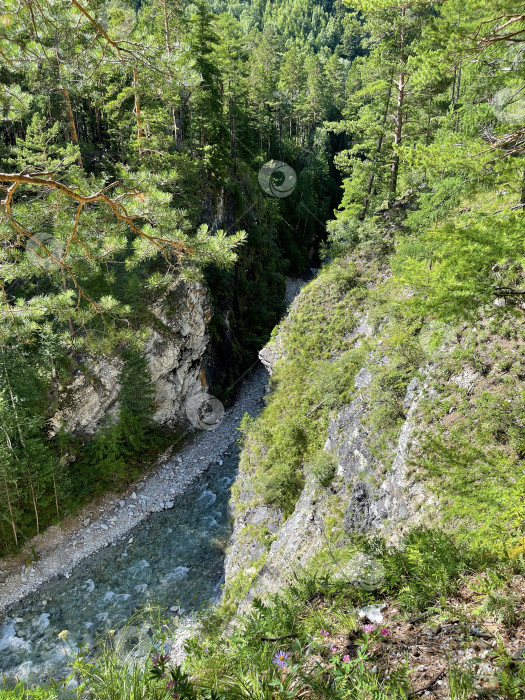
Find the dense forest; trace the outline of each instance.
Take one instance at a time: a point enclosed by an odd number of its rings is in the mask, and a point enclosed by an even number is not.
[[[123,373],[142,384],[143,403],[122,401],[118,423],[106,426],[92,443],[64,434],[48,441],[46,423],[58,392],[89,353],[123,352],[130,367],[141,367],[140,342],[150,303],[169,286],[174,274],[207,279],[217,310],[210,326],[223,367],[213,379],[220,392],[251,363],[282,311],[284,274],[298,274],[323,245],[329,256],[362,242],[377,256],[393,250],[395,236],[380,211],[406,205],[409,209],[396,250],[395,268],[416,291],[421,313],[432,311],[443,319],[472,314],[496,297],[503,313],[517,312],[522,306],[522,208],[525,201],[523,16],[503,0],[488,8],[482,3],[321,2],[307,1],[224,3],[141,2],[39,3],[4,2],[0,29],[2,100],[1,179],[4,196],[0,225],[2,238],[1,546],[5,550],[67,511],[98,488],[130,479],[122,460],[152,449],[163,441],[149,423],[152,406],[147,377],[129,369]],[[271,158],[288,163],[297,173],[297,185],[289,198],[267,197],[257,185],[257,171]],[[338,202],[341,177],[344,181],[342,202],[325,230]],[[225,317],[235,333],[226,343]]]
[[[524,311],[525,299],[525,13],[514,0],[82,0],[0,0],[0,554],[8,554],[103,491],[129,485],[176,436],[154,424],[154,392],[143,350],[155,302],[172,289],[174,280],[203,284],[211,296],[211,388],[225,403],[233,397],[232,385],[254,362],[284,312],[285,277],[300,277],[309,267],[325,268],[297,305],[295,319],[280,330],[289,358],[275,369],[272,392],[259,419],[243,422],[244,450],[240,465],[252,478],[249,503],[277,509],[284,521],[293,514],[310,475],[335,498],[336,466],[325,448],[329,422],[355,398],[354,377],[373,356],[367,423],[375,458],[388,466],[371,480],[384,478],[406,414],[407,387],[415,375],[435,371],[438,401],[427,405],[417,467],[442,499],[459,545],[434,532],[411,534],[399,550],[380,549],[386,571],[384,592],[419,619],[431,617],[436,595],[443,607],[461,573],[494,569],[475,590],[515,631],[521,618],[512,595],[493,592],[521,585],[525,547]],[[363,670],[371,645],[385,642],[365,635],[358,666],[347,660],[306,676],[300,663],[278,676],[317,634],[328,636],[326,619],[348,631],[342,608],[371,602],[372,594],[320,586],[315,578],[296,585],[267,607],[258,600],[242,631],[225,640],[223,632],[254,578],[231,582],[219,613],[207,619],[206,646],[191,642],[189,675],[173,669],[179,696],[163,686],[167,663],[155,661],[139,697],[297,697],[308,684],[308,697],[414,698],[408,679],[394,672],[383,681]],[[63,391],[94,357],[120,357],[118,409],[92,437],[49,428]],[[497,646],[502,661],[497,698],[523,698],[525,676]],[[461,674],[450,675],[451,698],[478,697]],[[470,365],[481,382],[450,390],[447,381]],[[363,308],[376,336],[351,347]],[[268,643],[293,639],[294,648],[275,661]],[[331,526],[349,517],[339,512],[328,517]],[[275,532],[256,533],[271,547]]]
[[[338,200],[338,178],[331,157],[341,138],[328,134],[323,121],[340,119],[348,67],[360,48],[342,3],[234,4],[185,4],[167,0],[161,3],[4,3],[0,30],[2,99],[1,185],[5,194],[0,225],[2,234],[2,437],[0,546],[4,551],[82,502],[97,489],[127,482],[136,471],[132,460],[164,442],[151,425],[151,390],[140,353],[150,306],[177,277],[206,279],[217,309],[210,326],[218,368],[212,380],[221,397],[239,374],[251,365],[282,311],[285,274],[299,274],[325,236],[324,223]],[[92,442],[62,433],[49,442],[47,424],[61,390],[88,357],[110,352],[123,353],[127,363],[122,391],[131,397],[139,388],[144,402],[120,401],[119,422],[106,425]],[[293,166],[298,181],[288,201],[264,195],[256,178],[261,165],[274,158]]]

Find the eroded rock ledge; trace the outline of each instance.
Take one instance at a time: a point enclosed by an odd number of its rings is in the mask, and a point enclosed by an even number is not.
[[[186,283],[177,280],[163,297],[151,307],[151,323],[144,349],[156,394],[156,405],[155,422],[165,427],[185,425],[187,421],[184,408],[186,401],[206,384],[204,368],[204,356],[209,340],[207,325],[211,317],[211,302],[207,290],[198,282]],[[81,368],[75,370],[72,383],[65,387],[58,387],[59,408],[49,422],[51,435],[55,435],[62,426],[69,433],[79,433],[90,437],[94,434],[105,417],[116,414],[118,407],[117,399],[119,390],[118,377],[122,362],[118,356],[106,356],[96,360],[86,356]]]

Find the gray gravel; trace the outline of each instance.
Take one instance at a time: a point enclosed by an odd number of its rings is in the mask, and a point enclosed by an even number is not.
[[[233,441],[239,437],[238,427],[245,413],[255,416],[262,407],[268,378],[267,371],[259,365],[243,383],[237,401],[225,414],[223,420],[215,430],[201,433],[178,453],[170,456],[170,451],[161,456],[153,470],[145,477],[134,484],[124,493],[106,495],[98,507],[86,506],[74,521],[63,527],[52,527],[24,547],[24,552],[30,553],[33,545],[40,558],[28,565],[20,565],[20,554],[15,560],[0,562],[0,613],[36,590],[45,582],[56,576],[69,577],[73,568],[88,556],[125,536],[129,531],[152,513],[173,507],[173,497],[182,495],[193,481],[224,454]]]

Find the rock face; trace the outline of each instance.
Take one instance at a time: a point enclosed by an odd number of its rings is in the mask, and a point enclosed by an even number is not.
[[[428,496],[418,482],[407,474],[408,457],[417,424],[416,411],[425,391],[424,376],[414,378],[408,385],[404,402],[405,420],[393,450],[393,461],[387,469],[374,457],[368,428],[364,419],[368,410],[367,391],[372,380],[371,367],[366,364],[354,378],[355,399],[339,412],[329,425],[324,449],[334,454],[337,464],[336,479],[327,487],[322,487],[313,476],[309,475],[292,514],[285,521],[280,509],[254,504],[248,478],[239,473],[233,538],[226,560],[226,583],[242,571],[252,573],[253,582],[240,608],[246,608],[253,598],[277,591],[292,572],[300,571],[319,551],[326,550],[328,538],[332,533],[326,531],[327,522],[333,521],[334,513],[339,513],[339,527],[343,541],[346,533],[382,531],[390,541],[396,541],[404,530],[422,521],[432,507]],[[274,363],[284,357],[284,349],[278,334],[261,353],[263,362],[271,374]],[[358,325],[356,335],[372,335],[372,330],[364,317]],[[268,549],[261,532],[270,532],[271,542]]]
[[[156,412],[153,418],[158,424],[171,427],[186,424],[185,404],[189,397],[202,390],[205,385],[204,356],[208,341],[207,325],[211,315],[211,304],[206,290],[201,284],[178,281],[171,288],[151,309],[150,331],[144,349],[156,393]],[[123,363],[117,356],[108,356],[95,361],[84,357],[83,368],[75,370],[72,383],[59,391],[59,408],[49,422],[51,435],[56,434],[62,425],[68,433],[79,433],[89,436],[94,434],[103,419],[116,414],[118,409],[118,375]]]
[[[277,334],[259,353],[259,358],[268,371],[271,376],[276,362],[284,356],[284,350],[280,334]],[[303,278],[286,278],[285,304],[289,310],[288,314],[293,313],[295,299],[296,299],[305,283],[314,276],[317,270],[311,268]]]

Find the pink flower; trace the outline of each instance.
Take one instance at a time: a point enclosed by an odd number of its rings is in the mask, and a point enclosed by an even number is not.
[[[363,630],[368,634],[373,632],[375,628],[376,627],[372,624],[368,624],[363,626]]]
[[[335,653],[333,654],[337,653],[337,648],[336,646],[332,646],[331,649],[332,653]]]
[[[342,659],[343,663],[350,663],[350,656],[348,655],[344,655]]]
[[[381,628],[380,631],[381,635],[385,637],[389,635],[389,630],[386,628]]]
[[[329,632],[323,629],[320,630],[320,635],[323,636],[327,637],[329,636]]]

